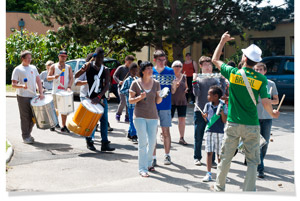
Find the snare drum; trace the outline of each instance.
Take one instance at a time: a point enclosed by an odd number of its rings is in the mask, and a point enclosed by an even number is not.
[[[74,107],[73,92],[69,92],[64,90],[59,90],[55,95],[57,104],[57,108],[60,113],[64,115],[68,115],[68,114],[73,112],[74,111]]]
[[[37,97],[33,98],[31,101],[31,105],[33,112],[34,117],[36,122],[37,128],[42,129],[48,129],[54,127],[58,124],[58,119],[55,110],[52,95],[48,94],[47,94],[43,97],[46,97],[42,100],[41,100]]]
[[[92,104],[90,99],[84,99],[80,104],[78,108],[75,113],[73,118],[68,118],[67,123],[67,125],[68,129],[75,133],[86,137],[91,135],[97,123],[102,116],[104,112],[104,108],[99,104]]]

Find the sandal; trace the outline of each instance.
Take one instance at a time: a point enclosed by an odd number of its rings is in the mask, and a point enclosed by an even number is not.
[[[178,144],[187,145],[187,142],[182,138],[180,138],[179,142],[180,143]]]
[[[140,175],[143,177],[149,177],[148,173],[144,172],[140,172]]]
[[[148,171],[153,172],[155,171],[155,168],[152,166],[148,168]]]

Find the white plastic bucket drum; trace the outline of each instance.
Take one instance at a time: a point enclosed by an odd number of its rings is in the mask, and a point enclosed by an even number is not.
[[[74,110],[73,92],[69,92],[64,90],[60,90],[55,94],[57,106],[58,111],[62,114],[65,115],[67,115],[73,112]]]

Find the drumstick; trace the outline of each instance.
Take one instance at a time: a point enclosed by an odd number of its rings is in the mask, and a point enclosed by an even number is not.
[[[30,89],[28,88],[27,87],[27,83],[28,79],[27,78],[23,78],[25,79],[23,80],[26,88],[28,89],[25,90],[28,90],[30,93],[35,94],[37,93],[35,93]]]
[[[285,97],[285,94],[283,94],[282,98],[279,105],[277,109],[278,112],[280,108]]]
[[[204,114],[202,110],[201,110],[199,106],[195,103],[194,104],[201,113],[203,116]],[[205,119],[208,121],[207,116]]]

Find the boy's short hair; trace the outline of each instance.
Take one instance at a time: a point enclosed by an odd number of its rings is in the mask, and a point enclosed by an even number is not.
[[[155,58],[166,56],[165,52],[162,50],[156,50],[154,53],[154,59],[157,59]]]
[[[31,56],[32,54],[29,50],[26,50],[22,51],[20,55],[22,60],[23,59],[27,56],[26,55],[30,54]]]
[[[231,59],[228,63],[227,61],[227,65],[234,67],[236,67],[236,63],[232,60]]]
[[[257,63],[255,66],[259,67],[258,66],[265,68],[264,69],[264,71],[267,71],[267,68],[265,63],[261,62]]]
[[[185,57],[186,56],[191,56],[191,53],[186,53]]]
[[[208,89],[213,91],[212,92],[214,95],[217,94],[219,99],[221,98],[223,94],[223,90],[218,86],[216,85],[214,85],[212,86]]]
[[[131,71],[133,69],[137,69],[138,67],[139,66],[135,63],[131,63],[129,67],[129,71]]]
[[[127,60],[134,61],[135,59],[136,58],[132,55],[128,55],[125,57],[125,61],[129,61]]]
[[[247,65],[252,67],[256,65],[258,62],[255,62],[250,59],[249,58],[245,56],[247,59],[246,63]]]
[[[212,63],[211,58],[206,56],[201,56],[199,60],[199,64],[201,65],[205,62],[209,62]]]

